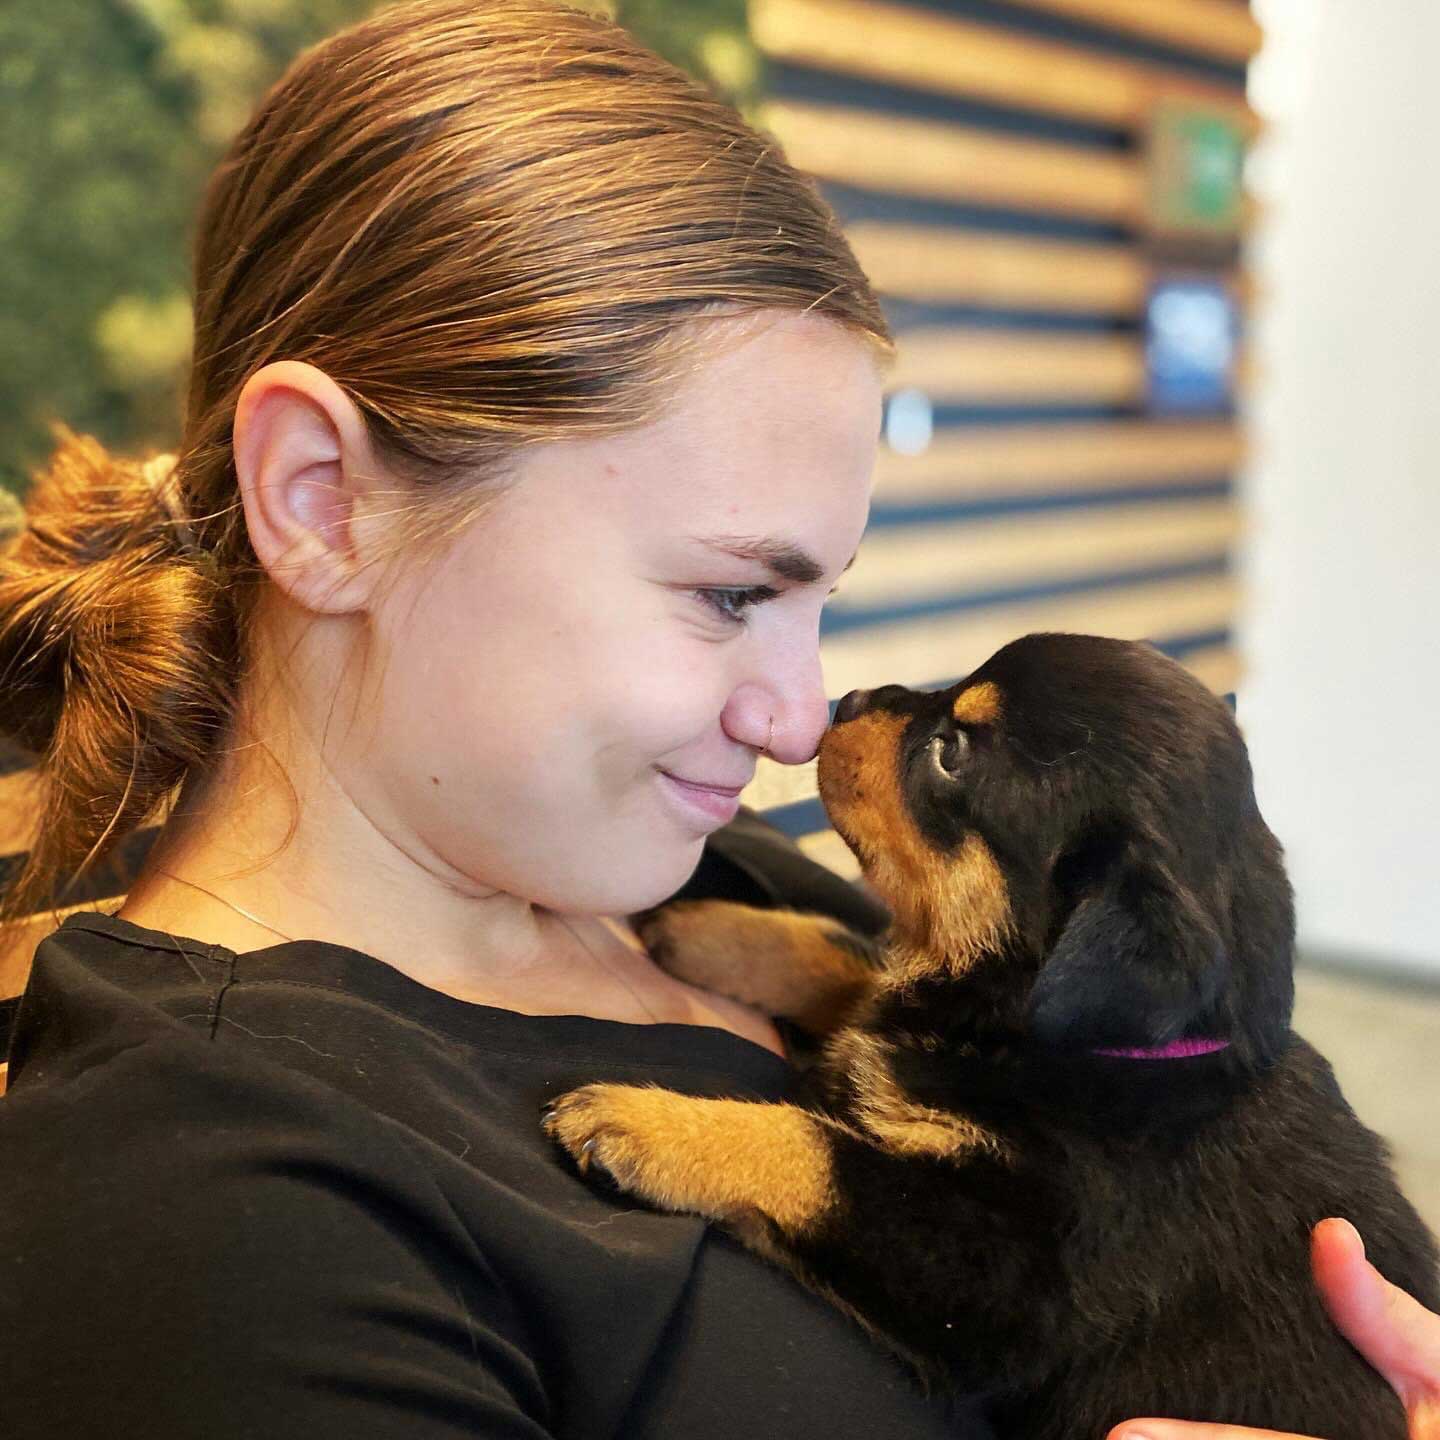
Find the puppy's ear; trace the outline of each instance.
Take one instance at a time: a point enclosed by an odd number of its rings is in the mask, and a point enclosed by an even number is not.
[[[1031,1032],[1046,1043],[1065,1048],[1162,1045],[1181,1036],[1189,1022],[1211,1008],[1228,972],[1228,959],[1222,937],[1194,894],[1178,880],[1163,858],[1163,841],[1159,847],[1129,845],[1119,851],[1079,896],[1041,968],[1029,1000]]]

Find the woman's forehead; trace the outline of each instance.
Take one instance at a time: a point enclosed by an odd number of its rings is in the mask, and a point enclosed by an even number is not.
[[[880,431],[882,383],[868,348],[857,339],[827,321],[809,332],[775,327],[721,353],[689,375],[652,423],[611,436],[596,451],[639,482],[687,480],[686,488],[699,501],[710,491],[719,502],[752,486],[764,495],[782,495],[790,486],[809,492],[814,486],[868,480],[873,469]]]
[[[535,446],[523,459],[519,477],[541,516],[548,513],[562,529],[590,530],[593,542],[603,527],[627,538],[679,543],[699,560],[726,557],[757,563],[780,579],[809,584],[850,558],[868,514],[879,437],[881,382],[866,345],[827,321],[798,331],[777,326],[722,350],[693,371],[653,421],[620,432]]]
[[[762,567],[771,578],[795,584],[812,583],[851,557],[868,515],[877,444],[872,430],[854,423],[853,412],[836,420],[799,423],[786,435],[755,433],[706,446],[692,436],[675,448],[636,446],[622,458],[608,457],[595,481],[606,493],[599,503],[615,512],[632,534],[677,537],[697,560],[728,559]]]

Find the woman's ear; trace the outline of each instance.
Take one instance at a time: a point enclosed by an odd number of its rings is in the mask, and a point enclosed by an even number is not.
[[[1227,977],[1229,958],[1219,932],[1197,898],[1152,848],[1131,843],[1120,848],[1074,907],[1042,965],[1028,1002],[1031,1032],[1047,1043],[1066,1048],[1161,1046],[1181,1036],[1194,1019],[1212,1007]]]
[[[374,586],[379,528],[366,522],[366,507],[385,480],[378,474],[364,421],[350,398],[324,372],[302,362],[284,361],[267,365],[250,377],[240,393],[233,428],[233,449],[237,476],[254,553],[275,584],[300,606],[316,613],[340,614],[364,609]]]

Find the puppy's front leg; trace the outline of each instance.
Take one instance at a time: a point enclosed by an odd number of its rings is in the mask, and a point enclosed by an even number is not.
[[[661,1208],[699,1214],[726,1225],[755,1247],[772,1253],[772,1240],[801,1235],[833,1206],[830,1122],[789,1105],[691,1097],[659,1088],[595,1083],[564,1094],[547,1108],[543,1125],[585,1171],[592,1164],[602,1166],[621,1188]]]
[[[687,982],[731,996],[770,1015],[790,1020],[815,1036],[833,1031],[870,990],[881,948],[866,937],[854,933],[832,917],[781,909],[766,909],[724,900],[679,901],[635,918],[635,928],[651,957],[666,971]]]

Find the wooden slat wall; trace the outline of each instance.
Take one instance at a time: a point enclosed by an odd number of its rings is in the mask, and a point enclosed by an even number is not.
[[[1263,32],[1247,8],[1235,0],[1013,0],[1017,4],[1030,9],[1095,23],[1235,62],[1246,63],[1258,52]]]
[[[1028,496],[1058,499],[1068,492],[1084,494],[1135,489],[1148,485],[1177,488],[1210,482],[1239,468],[1245,455],[1242,432],[1230,422],[1154,423],[1139,418],[1071,424],[995,423],[942,430],[923,453],[910,457],[882,451],[877,471],[876,498],[878,503],[913,504],[946,500],[1019,502]]]
[[[1131,61],[922,8],[863,0],[751,0],[750,25],[757,43],[769,56],[870,79],[885,80],[914,89],[985,101],[1064,118],[1117,126],[1139,124],[1145,117],[1158,87],[1204,99],[1256,129],[1256,118],[1240,93],[1147,63]],[[1196,21],[1218,7],[1190,0],[1170,7]],[[1104,7],[1096,0],[1091,8],[1139,12],[1149,1]],[[1061,6],[1017,5],[1013,8],[1057,9]]]
[[[1060,144],[989,133],[969,125],[941,123],[899,115],[874,114],[811,102],[776,100],[763,107],[766,126],[782,143],[792,163],[826,181],[937,201],[964,202],[1123,224],[1136,223],[1142,212],[1144,176],[1139,162],[1127,157],[1071,150]]]
[[[1132,246],[1046,240],[862,220],[848,227],[847,236],[876,288],[893,298],[935,304],[976,304],[1008,310],[1138,317],[1145,302],[1149,268]],[[1248,278],[1238,271],[1226,277],[1239,303],[1248,300]]]
[[[935,411],[935,434],[921,454],[881,453],[871,530],[821,629],[827,686],[833,702],[852,688],[898,683],[925,688],[953,682],[1008,640],[1034,629],[1069,629],[1153,640],[1220,693],[1233,693],[1242,669],[1230,639],[1238,592],[1229,557],[1244,525],[1232,492],[1246,443],[1233,413],[1170,421],[1147,414],[1143,316],[1154,264],[1146,238],[1146,126],[1160,99],[1198,99],[1254,136],[1259,122],[1244,100],[1244,70],[1262,39],[1249,8],[1228,0],[751,0],[752,29],[772,68],[764,120],[794,162],[819,177],[896,326],[901,351],[891,388],[922,391]],[[765,763],[744,798],[780,822],[814,858],[852,877],[858,867],[824,820],[812,770]],[[1230,258],[1206,265],[1245,313],[1252,290],[1237,243]]]

